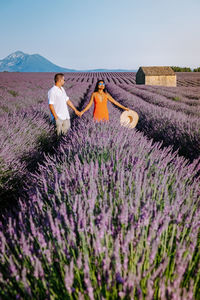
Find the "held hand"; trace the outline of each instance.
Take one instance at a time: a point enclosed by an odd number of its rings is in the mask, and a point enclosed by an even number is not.
[[[77,110],[75,111],[76,115],[80,117],[81,116],[79,111]]]

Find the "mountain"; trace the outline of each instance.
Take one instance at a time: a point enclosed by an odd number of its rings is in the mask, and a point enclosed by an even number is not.
[[[2,60],[0,60],[0,72],[4,71],[17,72],[72,72],[76,71],[76,70],[64,68],[58,66],[52,63],[48,60],[38,54],[31,54],[33,55],[26,54],[21,51],[15,51],[17,52],[12,53]]]
[[[6,71],[13,72],[136,72],[137,70],[115,69],[101,69],[83,70],[79,70],[64,68],[56,65],[51,62],[42,56],[38,54],[31,54],[33,55],[26,54],[21,51],[17,51],[13,53],[12,53],[2,60],[0,60],[0,72]]]

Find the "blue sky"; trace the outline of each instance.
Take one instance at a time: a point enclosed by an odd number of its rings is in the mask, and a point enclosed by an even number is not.
[[[140,66],[163,65],[169,65],[188,66],[192,68],[200,66],[200,0],[122,0],[51,0],[0,0],[0,16],[1,36],[0,59],[4,58],[11,53],[20,50],[29,54],[38,53],[59,66],[78,69],[105,68],[115,68],[136,69]]]

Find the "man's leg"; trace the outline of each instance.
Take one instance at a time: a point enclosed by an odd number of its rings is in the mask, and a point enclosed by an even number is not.
[[[70,120],[71,119],[67,119],[63,121],[62,126],[62,133],[65,134],[66,134],[71,125]]]
[[[61,134],[62,130],[62,125],[63,121],[58,118],[56,121],[56,131],[58,136]]]

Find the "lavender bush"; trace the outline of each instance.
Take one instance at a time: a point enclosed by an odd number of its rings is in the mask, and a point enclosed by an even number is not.
[[[46,157],[46,161],[40,167],[39,172],[33,175],[33,187],[28,189],[29,199],[20,200],[20,212],[8,217],[8,224],[2,221],[1,238],[1,251],[2,275],[0,282],[3,298],[42,298],[46,299],[66,297],[76,299],[96,299],[100,298],[111,299],[127,298],[136,299],[193,299],[199,296],[199,273],[200,256],[198,255],[199,243],[198,235],[200,222],[199,217],[199,181],[196,175],[200,168],[199,160],[195,160],[192,164],[173,153],[171,148],[160,149],[161,144],[148,140],[142,133],[119,126],[119,112],[110,105],[111,119],[107,124],[96,124],[91,120],[92,112],[88,112],[81,120],[74,120],[75,131],[71,131],[62,141],[56,155]],[[89,93],[85,100],[89,100]]]
[[[180,112],[176,112],[170,109],[164,107],[160,107],[154,104],[148,103],[137,96],[133,95],[119,87],[113,84],[108,84],[107,86],[112,95],[120,101],[125,105],[132,109],[137,111],[140,116],[140,121],[137,127],[142,131],[148,136],[158,141],[163,141],[164,146],[173,145],[174,149],[179,150],[180,155],[183,155],[192,160],[199,157],[200,149],[200,133],[199,129],[200,127],[200,122],[199,118],[195,117],[187,116]]]
[[[132,94],[137,96],[139,97],[146,102],[154,104],[160,107],[165,107],[174,111],[185,113],[187,115],[193,116],[200,117],[200,105],[190,106],[189,106],[185,103],[179,101],[180,98],[177,96],[173,96],[173,101],[167,97],[162,95],[158,95],[158,93],[152,93],[147,86],[144,90],[144,85],[140,86],[132,86],[129,84],[120,84],[119,86]],[[160,91],[163,89],[161,88],[158,90]],[[191,100],[188,100],[190,103],[191,104]]]
[[[0,122],[0,194],[0,198],[5,200],[3,206],[8,197],[11,192],[15,193],[15,189],[28,177],[27,168],[32,169],[36,161],[40,160],[43,155],[43,151],[48,152],[48,149],[55,140],[54,129],[53,125],[50,121],[50,115],[47,100],[47,85],[49,89],[52,84],[52,78],[43,78],[43,80],[39,80],[41,75],[37,76],[30,74],[27,76],[20,74],[11,74],[10,81],[7,82],[5,77],[1,82],[2,99],[0,99],[0,108],[5,107]],[[70,82],[66,84],[66,90],[76,106],[81,102],[85,92],[89,86],[89,83],[78,83],[71,84]],[[39,86],[38,82],[42,82],[43,86]],[[10,94],[9,91],[15,91],[15,93]]]
[[[172,147],[163,147],[162,143],[149,139],[141,132],[136,129],[132,130],[120,126],[119,121],[120,111],[109,104],[110,119],[109,123],[97,123],[92,121],[92,109],[81,118],[74,118],[72,128],[61,140],[55,155],[46,155],[37,172],[29,174],[32,184],[25,187],[28,198],[21,195],[19,202],[19,209],[14,212],[3,215],[0,224],[0,292],[2,299],[170,299],[199,299],[200,295],[200,216],[200,187],[199,183],[200,159],[194,159],[192,163],[183,157],[178,156],[178,151],[174,152]],[[93,75],[93,84],[85,92],[79,106],[83,107],[88,103],[97,75]],[[67,82],[83,82],[80,76]],[[115,85],[110,81],[110,88]],[[88,78],[84,79],[85,84]]]
[[[190,87],[185,88],[181,87],[167,87],[155,86],[151,86],[139,85],[141,86],[136,86],[142,90],[149,91],[155,94],[155,96],[157,95],[161,95],[171,100],[181,104],[182,103],[186,104],[190,106],[195,107],[200,105],[200,87],[196,88]]]

